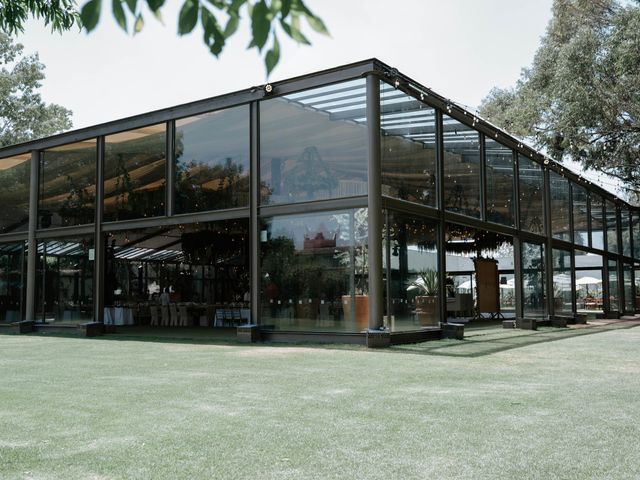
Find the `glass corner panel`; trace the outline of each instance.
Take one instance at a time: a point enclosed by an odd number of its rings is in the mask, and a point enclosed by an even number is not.
[[[520,228],[523,230],[541,235],[545,234],[544,221],[544,178],[541,165],[522,155],[518,155],[519,182]]]
[[[496,223],[511,227],[515,227],[515,193],[513,152],[512,150],[489,138],[485,138],[486,172],[486,204],[487,220]]]
[[[572,198],[573,220],[573,241],[576,245],[583,246],[589,246],[589,231],[588,227],[589,223],[588,208],[588,198],[586,190],[584,187],[574,183],[572,183]]]
[[[552,237],[571,242],[570,219],[571,209],[569,189],[569,181],[557,173],[550,170],[550,204]]]
[[[0,159],[0,204],[4,206],[11,206],[11,208],[4,208],[0,209],[0,234],[15,232],[23,232],[28,230],[29,216],[30,176],[31,154],[29,153],[19,155]]]

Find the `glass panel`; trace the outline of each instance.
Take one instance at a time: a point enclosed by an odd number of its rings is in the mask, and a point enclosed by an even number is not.
[[[622,243],[622,247],[623,255],[630,257],[632,256],[631,231],[631,226],[630,213],[627,208],[621,208],[621,223]]]
[[[603,230],[603,202],[602,197],[591,192],[590,197],[591,225],[591,244],[592,248],[603,250],[604,247]]]
[[[0,209],[0,233],[21,232],[28,230],[29,216],[30,172],[30,168],[31,154],[22,154],[17,156],[0,159],[0,205],[6,206],[10,205],[12,208],[4,208]]]
[[[326,86],[260,102],[260,122],[261,196],[263,204],[291,203],[367,194],[367,140],[366,115],[366,89],[365,80],[355,80]]]
[[[26,242],[21,242],[0,245],[0,323],[10,323],[22,320],[24,316],[24,305],[26,281]]]
[[[473,217],[480,218],[480,150],[479,135],[476,130],[455,120],[443,114],[444,169],[444,177],[445,207],[449,211]]]
[[[435,110],[381,81],[381,129],[382,187],[383,194],[394,197],[433,207],[437,205],[436,187],[437,181],[436,154],[436,125]]]
[[[567,241],[571,241],[570,223],[569,220],[571,210],[570,206],[569,183],[567,179],[555,172],[549,171],[550,177],[551,225],[553,237]]]
[[[618,253],[617,221],[616,207],[614,203],[610,201],[606,201],[606,220],[607,242],[607,249],[609,252]]]
[[[361,331],[368,327],[368,221],[366,209],[275,217],[265,220],[260,235],[261,243],[262,303],[261,320],[264,328],[283,330],[345,331],[350,332]]]
[[[575,250],[576,283],[576,304],[578,313],[586,314],[593,319],[598,314],[603,312],[603,304],[604,298],[602,285],[603,275],[602,271],[603,263],[602,256],[577,250]]]
[[[240,106],[235,108],[202,114],[184,119],[176,120],[175,137],[176,177],[176,213],[187,213],[238,207],[245,207],[249,205],[249,106]]]
[[[566,250],[557,249],[553,249],[553,271],[554,313],[560,315],[566,315],[571,314],[573,310],[572,301],[572,288],[571,265],[571,252]]]
[[[95,219],[95,189],[97,153],[96,139],[90,139],[80,142],[61,146],[46,150],[41,153],[40,164],[40,183],[38,217],[39,228],[59,227],[93,223]]]
[[[617,269],[618,265],[618,261],[609,259],[608,261],[609,277],[609,307],[611,311],[620,311],[620,305],[619,301],[620,293],[619,288],[618,273]]]
[[[148,217],[161,216],[165,214],[166,136],[166,124],[158,124],[105,137],[104,198],[104,221],[112,221]]]
[[[632,246],[633,250],[634,258],[640,259],[640,214],[636,212],[632,214],[632,234],[633,244]]]
[[[544,245],[525,242],[522,243],[522,261],[523,277],[522,281],[523,289],[523,312],[525,317],[532,317],[539,318],[544,316],[546,312],[545,299],[544,266]]]
[[[545,233],[544,223],[544,202],[543,204],[544,180],[542,167],[530,159],[518,154],[519,182],[520,208],[520,229],[541,235]]]
[[[386,226],[389,242],[390,275],[391,313],[387,325],[391,331],[418,329],[424,327],[439,327],[439,318],[437,250],[436,246],[437,236],[437,223],[431,220],[390,212],[388,225]]]
[[[93,246],[93,236],[38,241],[38,253],[36,279],[36,318],[43,322],[78,323],[90,321],[93,317],[93,273],[95,253]]]
[[[233,327],[250,320],[250,297],[248,233],[250,222],[246,219],[229,220],[138,229],[111,233],[107,239],[105,278],[105,304],[114,323],[174,327]]]
[[[515,197],[513,152],[499,143],[487,138],[485,141],[486,163],[486,198],[487,220],[504,225],[514,227],[515,225]]]
[[[573,240],[576,245],[588,246],[589,242],[588,227],[588,222],[589,218],[588,213],[587,203],[588,198],[586,189],[578,184],[572,183],[572,199],[574,231],[573,236]]]
[[[634,300],[633,277],[633,265],[625,263],[623,266],[624,284],[625,312],[634,312]]]

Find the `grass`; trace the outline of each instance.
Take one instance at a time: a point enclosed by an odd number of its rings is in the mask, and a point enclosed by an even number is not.
[[[579,330],[507,331],[493,328],[470,331],[467,340],[431,342],[379,351],[350,348],[217,344],[195,342],[142,341],[114,336],[97,339],[0,335],[0,478],[16,479],[298,479],[311,478],[422,479],[427,478],[518,479],[623,479],[640,477],[640,329],[625,323]]]

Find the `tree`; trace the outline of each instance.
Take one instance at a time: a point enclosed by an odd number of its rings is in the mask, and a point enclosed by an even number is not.
[[[493,89],[482,102],[479,111],[485,118],[517,135],[531,138],[538,148],[544,148],[556,161],[568,158],[581,162],[584,167],[599,170],[622,180],[630,191],[640,193],[640,65],[640,0],[622,3],[617,0],[554,0],[553,15],[530,68],[524,70],[514,88]]]
[[[0,146],[5,146],[51,135],[71,128],[71,111],[55,104],[45,104],[37,90],[41,85],[40,81],[44,79],[44,66],[39,60],[37,54],[23,56],[23,46],[15,43],[6,35],[0,32]]]
[[[262,54],[267,42],[272,46],[263,54],[268,75],[280,60],[280,46],[277,34],[279,30],[300,44],[310,45],[309,39],[302,33],[300,20],[304,18],[309,26],[318,33],[328,35],[328,31],[322,20],[318,17],[304,4],[303,0],[183,0],[178,19],[178,35],[184,35],[193,32],[199,22],[203,32],[203,42],[213,55],[218,57],[223,50],[228,39],[236,33],[241,22],[243,9],[251,20],[251,29],[252,41],[247,48],[255,48]],[[95,29],[99,22],[102,9],[102,0],[88,0],[78,12],[75,0],[61,0],[46,2],[34,0],[16,0],[7,2],[0,2],[0,30],[12,34],[22,31],[24,24],[30,15],[43,20],[46,25],[51,25],[54,31],[70,30],[74,23],[81,25],[89,32]],[[162,21],[161,11],[166,0],[111,0],[112,14],[117,24],[124,30],[136,34],[143,30],[145,23],[143,4],[158,20]]]

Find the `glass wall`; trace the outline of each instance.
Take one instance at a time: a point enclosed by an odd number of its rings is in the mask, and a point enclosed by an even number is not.
[[[35,299],[36,317],[39,321],[47,323],[78,323],[91,321],[93,317],[93,274],[95,253],[93,245],[93,236],[79,237],[38,241],[36,280],[36,295]]]
[[[366,116],[366,91],[365,80],[353,80],[267,100],[260,102],[260,118],[261,198],[263,204],[291,203],[367,194],[367,139]]]
[[[609,304],[609,309],[612,311],[620,311],[620,289],[618,273],[618,261],[609,258],[608,263],[608,270]]]
[[[618,246],[617,223],[617,215],[616,208],[615,204],[611,201],[607,200],[605,203],[606,209],[606,221],[607,243],[607,251],[614,253],[618,253]]]
[[[518,154],[519,184],[520,208],[520,229],[530,232],[543,235],[545,231],[544,224],[544,180],[542,168],[539,164],[524,156]]]
[[[368,328],[368,221],[366,209],[292,215],[265,219],[260,233],[261,249],[261,288],[262,305],[261,318],[263,327],[279,330],[316,330],[358,332]]]
[[[591,247],[597,249],[604,250],[604,237],[603,230],[604,226],[603,217],[603,200],[601,196],[591,192],[590,195],[591,228]]]
[[[571,264],[571,252],[567,250],[559,249],[554,248],[552,253],[553,273],[553,286],[554,298],[553,302],[555,315],[567,315],[573,313],[572,298],[573,293],[572,289]]]
[[[382,172],[382,191],[385,195],[433,207],[437,206],[436,184],[437,180],[436,155],[436,114],[434,109],[381,81],[381,150]]]
[[[579,313],[585,314],[593,318],[598,314],[603,312],[604,297],[603,292],[603,261],[602,256],[575,249],[575,263],[576,271],[575,275],[576,297],[576,306]]]
[[[113,221],[165,215],[166,150],[166,125],[162,123],[112,135],[105,136],[104,195],[104,221]]]
[[[633,271],[633,265],[628,263],[624,263],[623,267],[624,289],[624,312],[633,312],[635,304],[634,292]]]
[[[22,154],[16,156],[0,159],[0,205],[7,206],[11,206],[11,208],[4,208],[0,209],[0,234],[14,232],[23,232],[28,230],[29,216],[30,169],[31,154]]]
[[[621,224],[622,246],[622,252],[624,256],[631,257],[632,255],[632,248],[631,235],[632,237],[630,212],[627,208],[623,207],[621,210]]]
[[[0,323],[10,323],[22,320],[24,316],[24,304],[26,284],[26,242],[18,242],[0,245]]]
[[[249,151],[250,147],[249,128],[249,108],[247,105],[203,114],[175,121],[175,151],[176,173],[175,210],[178,213],[187,213],[249,206]]]
[[[487,220],[496,223],[512,227],[515,227],[515,193],[514,170],[513,151],[497,142],[486,137],[485,142],[486,168],[486,204]]]
[[[480,146],[479,133],[474,129],[446,115],[443,115],[444,170],[444,185],[445,207],[447,211],[478,218],[480,217]]]
[[[389,212],[386,233],[389,263],[385,254],[385,267],[389,284],[390,301],[389,305],[390,313],[386,324],[391,331],[408,330],[439,326],[438,276],[437,255],[437,222],[426,219],[393,212]]]
[[[542,318],[546,313],[545,296],[545,273],[544,269],[545,259],[545,249],[543,244],[539,244],[524,242],[522,244],[522,268],[523,308],[524,317]]]
[[[632,237],[632,249],[634,258],[640,259],[640,212],[633,212],[631,218],[632,223],[631,227]]]
[[[95,139],[90,139],[84,141],[53,148],[41,152],[40,163],[38,223],[38,228],[60,227],[93,223],[95,219],[95,210],[97,143]]]
[[[106,312],[115,324],[178,327],[210,327],[235,326],[249,321],[250,284],[249,275],[249,222],[246,218],[224,221],[187,224],[112,232],[107,237],[105,259],[105,300]]]
[[[569,183],[567,179],[555,172],[550,171],[550,204],[552,236],[560,240],[571,241],[571,235],[569,218],[571,214],[571,209],[569,189]]]
[[[588,197],[586,189],[578,184],[572,183],[572,195],[573,225],[574,229],[573,236],[573,240],[576,245],[585,246],[589,246],[589,230]]]

